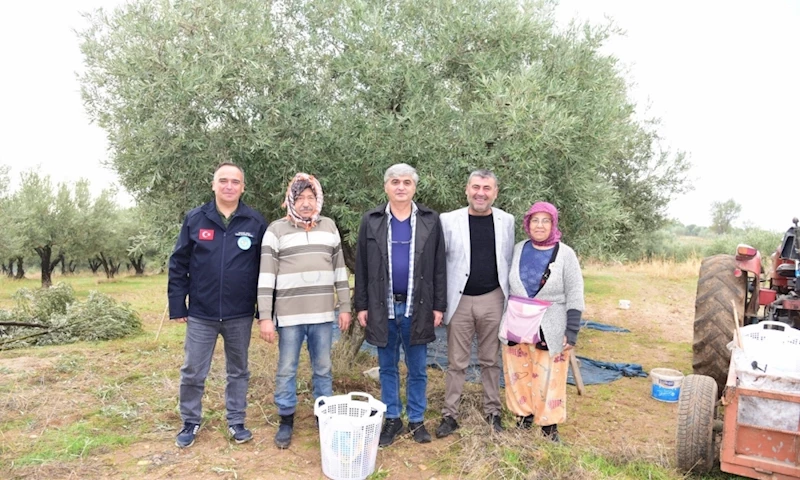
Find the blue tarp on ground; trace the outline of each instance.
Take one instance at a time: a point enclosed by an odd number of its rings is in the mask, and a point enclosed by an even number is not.
[[[648,375],[643,370],[642,366],[638,364],[629,364],[598,361],[585,357],[577,356],[580,362],[580,370],[582,379],[584,384],[588,385],[610,383],[624,376],[629,377],[647,377]],[[575,385],[575,383],[571,370],[567,380],[570,385]]]
[[[579,356],[580,361],[580,367],[582,379],[585,385],[609,383],[623,376],[632,377],[647,377],[640,364],[616,363],[599,361]],[[448,364],[447,359],[447,347],[446,328],[442,326],[435,329],[436,340],[428,345],[428,366],[442,370],[446,370]],[[480,382],[480,370],[477,359],[477,344],[473,342],[470,365],[466,373],[467,381],[474,382]],[[377,348],[365,342],[360,349],[377,357]],[[334,325],[334,341],[338,340],[340,333],[338,326]],[[574,380],[571,373],[568,378],[568,383],[574,385]],[[503,378],[501,375],[501,386],[504,386]],[[401,359],[403,353],[401,347]]]
[[[609,332],[614,332],[627,333],[631,332],[628,329],[612,325],[603,324],[598,322],[590,321],[582,321],[581,324],[582,327],[592,329]]]

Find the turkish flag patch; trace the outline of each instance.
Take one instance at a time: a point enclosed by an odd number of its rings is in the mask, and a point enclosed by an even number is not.
[[[200,229],[199,232],[199,240],[208,241],[210,241],[214,239],[214,230],[212,229]]]

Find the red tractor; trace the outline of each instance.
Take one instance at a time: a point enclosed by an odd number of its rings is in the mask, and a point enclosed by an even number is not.
[[[797,277],[800,258],[800,238],[797,218],[793,218],[794,226],[788,229],[780,245],[772,255],[772,268],[766,281],[769,288],[762,288],[761,254],[755,248],[742,244],[737,247],[736,255],[721,254],[706,258],[702,262],[699,274],[695,307],[693,350],[693,370],[695,374],[711,376],[717,383],[720,394],[726,382],[731,355],[726,345],[733,339],[734,318],[738,318],[741,325],[748,325],[766,320],[782,322],[794,328],[800,328],[800,290]],[[737,311],[734,316],[734,303]]]
[[[777,479],[800,478],[800,392],[800,381],[786,380],[795,383],[790,393],[761,390],[739,382],[728,345],[734,338],[737,320],[740,327],[764,322],[763,329],[782,330],[781,335],[792,333],[788,327],[800,328],[800,236],[798,218],[794,218],[781,243],[771,257],[772,265],[767,277],[762,279],[761,256],[757,249],[743,244],[739,245],[735,255],[717,255],[703,259],[699,275],[695,308],[693,351],[693,375],[687,376],[682,383],[678,409],[677,450],[677,467],[684,471],[705,472],[711,469],[719,457],[722,471],[754,478]],[[740,420],[743,409],[752,404],[753,397],[780,408],[798,409],[798,418],[793,427],[771,427]]]

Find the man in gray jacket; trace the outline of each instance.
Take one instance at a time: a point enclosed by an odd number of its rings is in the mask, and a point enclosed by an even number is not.
[[[360,325],[366,328],[366,341],[377,347],[381,387],[381,399],[387,406],[384,425],[379,440],[380,447],[388,447],[405,428],[401,418],[400,373],[398,367],[402,345],[407,369],[406,396],[406,411],[413,438],[417,443],[429,443],[431,438],[424,425],[424,415],[427,408],[427,344],[435,340],[435,327],[441,324],[446,307],[446,280],[445,249],[438,213],[413,200],[419,178],[415,168],[403,163],[388,167],[384,176],[384,188],[389,201],[365,213],[362,219],[357,242],[354,305]]]
[[[503,430],[500,418],[501,406],[499,391],[500,367],[498,330],[509,291],[508,278],[514,243],[514,216],[492,206],[498,194],[497,177],[490,170],[476,170],[470,174],[466,190],[468,207],[445,213],[440,216],[446,249],[447,281],[447,302],[451,307],[446,313],[444,322],[447,327],[448,351],[448,365],[443,418],[435,433],[438,438],[446,437],[458,428],[458,409],[465,380],[466,369],[469,365],[473,339],[477,333],[478,347],[478,359],[481,369],[481,378],[484,389],[484,413],[487,421],[496,433]]]

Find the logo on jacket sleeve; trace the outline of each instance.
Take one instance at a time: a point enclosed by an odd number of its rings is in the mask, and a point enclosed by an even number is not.
[[[200,229],[199,232],[199,240],[208,241],[210,241],[214,239],[214,230],[212,229]]]

